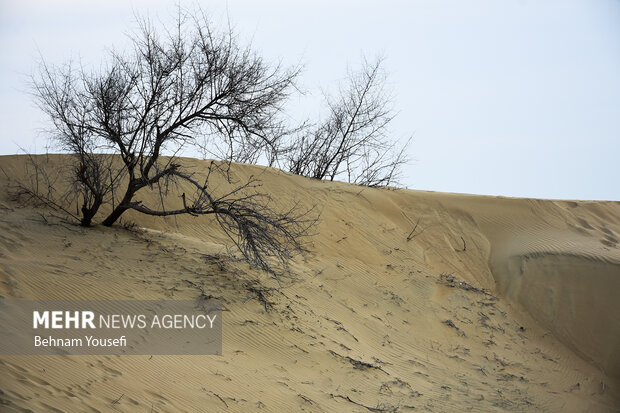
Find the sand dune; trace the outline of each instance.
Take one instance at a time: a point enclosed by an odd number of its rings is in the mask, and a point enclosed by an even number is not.
[[[619,203],[528,200],[470,198],[447,203],[455,211],[464,210],[473,217],[492,246],[489,263],[496,283],[496,291],[522,306],[545,328],[549,330],[563,342],[593,362],[606,372],[617,377],[620,375],[620,355],[613,351],[620,348],[620,302],[617,295],[620,290],[620,250],[617,237],[620,232],[618,221]]]
[[[318,205],[323,211],[308,255],[295,261],[281,288],[271,277],[252,269],[226,251],[227,239],[209,218],[182,217],[163,219],[127,214],[140,230],[97,227],[85,229],[67,224],[47,210],[18,205],[6,187],[24,174],[24,157],[0,157],[2,194],[0,201],[0,295],[5,299],[194,299],[204,292],[222,299],[225,306],[223,356],[0,356],[0,399],[3,411],[353,411],[572,411],[613,412],[620,408],[620,325],[620,203],[514,199],[390,189],[371,189],[346,184],[314,181],[259,166],[233,165],[231,173],[240,181],[256,175],[282,208],[299,199],[305,206]],[[207,162],[183,158],[183,164],[205,170]],[[62,155],[49,157],[50,168],[63,161]],[[146,200],[154,203],[157,194],[150,194]],[[171,194],[170,203],[182,202]],[[255,293],[264,290],[264,301]]]

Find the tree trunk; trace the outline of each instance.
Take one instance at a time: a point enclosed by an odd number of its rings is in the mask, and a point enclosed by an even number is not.
[[[80,225],[84,227],[88,227],[91,225],[92,221],[103,201],[102,199],[95,199],[93,205],[89,208],[86,204],[86,200],[81,209],[82,217],[80,221]]]
[[[89,227],[91,224],[92,220],[92,216],[83,216],[81,220],[80,221],[80,225],[84,227]]]
[[[135,187],[132,182],[130,182],[124,197],[117,207],[113,209],[112,213],[101,223],[105,226],[112,226],[129,207],[131,201],[136,191]]]
[[[122,204],[118,206],[112,211],[112,213],[101,223],[105,226],[112,226],[128,208]]]
[[[91,210],[85,210],[83,207],[82,212],[82,217],[80,221],[80,225],[84,227],[88,227],[92,224],[92,219],[94,215]]]

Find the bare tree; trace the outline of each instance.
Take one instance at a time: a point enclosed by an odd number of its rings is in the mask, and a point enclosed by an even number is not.
[[[232,238],[248,260],[264,269],[270,270],[268,259],[271,255],[285,261],[290,251],[302,251],[301,239],[316,220],[297,207],[282,213],[270,209],[268,196],[257,192],[257,181],[251,180],[224,194],[214,195],[209,186],[210,168],[205,179],[185,170],[176,155],[186,148],[212,148],[222,159],[254,161],[257,153],[275,145],[284,128],[278,117],[299,70],[270,65],[248,48],[240,47],[232,29],[217,31],[200,10],[190,14],[179,9],[174,27],[158,31],[149,19],[139,19],[139,29],[132,38],[132,48],[128,53],[110,52],[108,61],[97,71],[90,71],[71,63],[61,66],[52,66],[43,62],[38,73],[33,78],[33,91],[39,105],[49,116],[54,126],[54,140],[61,148],[74,154],[72,168],[73,183],[81,204],[81,225],[89,226],[103,205],[112,205],[111,210],[103,220],[103,225],[111,226],[128,210],[159,216],[184,214],[199,215],[214,214],[223,230]],[[169,210],[164,203],[157,208],[145,206],[139,198],[139,191],[148,189],[165,192],[171,183],[194,187],[193,194],[183,195],[183,208]]]
[[[385,90],[385,73],[381,70],[382,58],[370,63],[364,59],[362,69],[358,72],[350,73],[347,86],[341,87],[337,97],[327,97],[328,116],[325,121],[302,129],[282,154],[286,168],[293,173],[317,179],[333,180],[339,178],[358,184],[372,186],[393,184],[398,179],[401,167],[408,162],[407,153],[408,142],[401,146],[387,136],[389,123],[394,119],[390,97]]]

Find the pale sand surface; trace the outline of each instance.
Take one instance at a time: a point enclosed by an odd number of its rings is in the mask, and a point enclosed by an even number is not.
[[[282,209],[296,200],[307,206],[316,204],[323,213],[307,257],[296,259],[282,288],[267,295],[272,304],[269,312],[251,291],[256,287],[277,287],[277,282],[225,253],[229,242],[211,218],[178,217],[165,219],[126,214],[142,231],[97,226],[90,229],[67,225],[44,209],[18,206],[9,196],[7,176],[0,171],[0,295],[6,299],[195,299],[201,285],[207,294],[221,298],[225,304],[223,356],[0,356],[0,411],[202,412],[213,411],[352,411],[529,411],[596,412],[619,411],[620,399],[620,203],[515,199],[406,190],[372,189],[345,184],[314,181],[263,167],[232,165],[232,177],[242,180],[257,175]],[[0,165],[12,180],[23,175],[25,157],[0,157]],[[183,164],[205,170],[207,162],[183,158]],[[169,198],[172,205],[182,204],[176,190]],[[419,225],[410,241],[406,240],[419,218]],[[63,161],[61,156],[51,156],[50,165]],[[142,198],[155,202],[155,193]]]

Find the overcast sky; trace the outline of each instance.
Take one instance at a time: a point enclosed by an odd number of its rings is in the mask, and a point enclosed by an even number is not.
[[[465,1],[461,0],[395,1],[259,1],[200,1],[200,5],[218,21],[229,18],[239,33],[267,58],[306,66],[300,83],[312,94],[296,105],[311,117],[319,115],[320,88],[328,90],[345,76],[347,67],[358,67],[362,54],[371,57],[382,53],[399,114],[392,128],[395,137],[404,138],[412,135],[411,156],[416,160],[407,168],[404,183],[408,188],[453,192],[547,198],[620,200],[620,0],[547,1]],[[166,22],[174,10],[174,2],[138,0],[79,1],[75,0],[0,0],[0,154],[16,154],[20,146],[32,152],[45,152],[46,137],[37,131],[48,124],[27,93],[27,78],[39,53],[54,64],[79,55],[87,64],[98,64],[109,45],[122,49],[128,32],[135,28],[134,12],[147,13]]]

